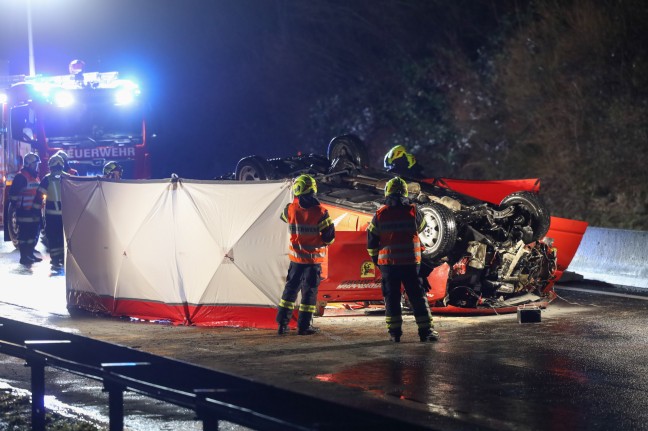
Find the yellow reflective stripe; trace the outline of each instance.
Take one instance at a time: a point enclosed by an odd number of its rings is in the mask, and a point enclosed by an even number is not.
[[[402,327],[402,316],[386,316],[386,325],[388,330],[399,329]]]
[[[372,232],[370,233],[378,234],[378,230],[376,226],[376,225],[373,224],[373,222],[370,222],[367,228],[367,231]]]
[[[300,312],[308,312],[313,313],[316,311],[316,307],[317,306],[313,305],[300,304],[299,309]]]
[[[287,301],[283,299],[281,299],[279,303],[279,307],[290,309],[294,309],[295,303],[293,302]]]
[[[321,221],[318,225],[319,231],[322,231],[333,224],[333,221],[329,218],[331,217],[326,217],[325,219]]]
[[[419,329],[429,329],[432,327],[430,314],[429,313],[425,316],[420,316],[416,317],[416,323]]]

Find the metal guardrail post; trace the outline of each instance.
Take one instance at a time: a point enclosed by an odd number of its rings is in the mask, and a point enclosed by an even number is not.
[[[104,371],[103,381],[104,387],[104,391],[108,392],[109,396],[109,431],[123,431],[124,425],[123,393],[126,389],[125,385],[117,381],[110,370],[126,367],[132,367],[137,366],[150,365],[150,362],[117,362],[113,363],[102,363],[101,366]]]
[[[104,391],[107,391],[109,395],[109,431],[122,431],[124,426],[123,394],[125,387],[121,385],[110,382],[105,379],[104,382]]]
[[[33,431],[45,431],[45,407],[44,403],[45,389],[45,367],[47,363],[46,359],[36,351],[30,349],[26,361],[31,370],[31,397],[32,405],[31,422]],[[29,348],[40,345],[51,344],[70,343],[70,340],[27,340],[23,343]]]
[[[45,388],[45,360],[41,358],[35,357],[27,359],[27,366],[29,366],[31,370],[31,422],[33,431],[45,431],[45,408],[44,404]]]
[[[195,389],[194,392],[196,395],[196,410],[197,418],[203,422],[203,431],[217,431],[219,428],[219,418],[211,411],[207,407],[207,403],[206,399],[208,395],[221,392],[219,389]]]

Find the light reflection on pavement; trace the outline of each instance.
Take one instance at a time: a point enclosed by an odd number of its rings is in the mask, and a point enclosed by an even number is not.
[[[40,244],[36,251],[43,258],[42,262],[34,263],[30,268],[19,264],[19,253],[10,242],[0,241],[0,268],[8,268],[8,271],[3,271],[0,281],[0,297],[2,302],[35,309],[48,313],[63,315],[68,315],[65,297],[65,274],[52,273],[50,269],[49,256]]]

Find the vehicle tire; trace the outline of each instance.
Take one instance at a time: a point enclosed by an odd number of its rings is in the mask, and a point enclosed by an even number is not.
[[[237,164],[235,174],[235,178],[240,181],[254,181],[274,179],[273,169],[266,159],[260,156],[254,155],[242,158]]]
[[[327,151],[327,157],[331,163],[336,159],[342,159],[350,161],[354,165],[356,169],[362,168],[368,166],[368,158],[366,149],[361,139],[355,135],[351,134],[347,134],[345,135],[337,136],[330,141]]]
[[[419,234],[419,238],[424,249],[422,253],[423,258],[430,259],[440,258],[447,255],[452,249],[456,243],[458,230],[456,219],[453,212],[448,208],[436,202],[423,204],[418,206],[426,222],[426,228]]]
[[[513,193],[507,196],[501,201],[500,206],[505,207],[518,206],[520,210],[520,214],[529,220],[533,233],[531,242],[536,241],[543,238],[549,230],[550,220],[550,215],[549,211],[544,203],[538,195],[534,193],[525,191]]]
[[[11,241],[16,248],[18,247],[18,240],[19,226],[17,222],[16,209],[14,203],[9,203],[8,207],[7,212],[6,224],[5,229],[7,229],[8,236]]]

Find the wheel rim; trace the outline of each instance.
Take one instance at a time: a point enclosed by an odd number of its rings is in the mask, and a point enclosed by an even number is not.
[[[347,144],[338,144],[334,149],[331,154],[332,158],[337,158],[343,155],[346,155],[352,158],[352,153],[350,149]]]
[[[260,181],[261,179],[258,172],[254,167],[250,166],[245,166],[241,169],[240,174],[240,180],[245,181]]]
[[[363,157],[361,153],[353,141],[345,139],[337,142],[332,147],[328,156],[331,161],[341,158],[349,161],[358,167],[361,167],[363,163]]]
[[[444,226],[436,213],[432,210],[428,208],[420,208],[426,222],[426,226],[422,232],[419,235],[422,245],[426,248],[425,254],[429,254],[435,252],[440,246],[440,239],[442,238]]]

